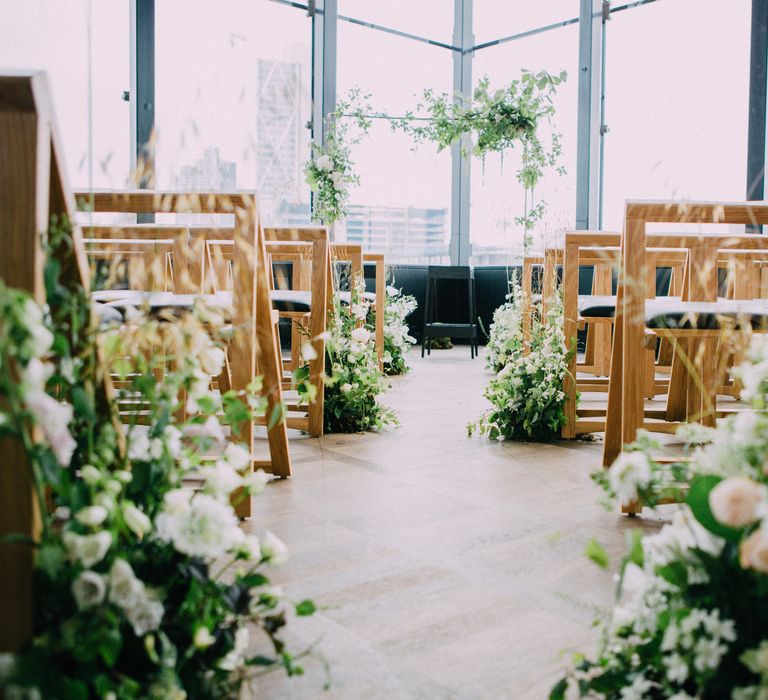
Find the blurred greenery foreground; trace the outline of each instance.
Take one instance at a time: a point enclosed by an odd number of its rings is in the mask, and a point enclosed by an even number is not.
[[[35,550],[33,636],[16,656],[0,656],[0,695],[6,698],[212,698],[232,698],[252,692],[259,676],[278,667],[290,674],[302,673],[297,658],[287,650],[279,637],[289,618],[313,614],[312,601],[289,602],[270,582],[264,570],[287,559],[286,547],[274,534],[246,535],[238,524],[232,501],[261,491],[269,477],[263,472],[250,473],[250,452],[237,443],[239,423],[263,409],[252,385],[250,396],[211,393],[209,380],[220,372],[224,360],[222,319],[202,307],[169,323],[161,317],[137,316],[120,328],[95,329],[84,290],[65,288],[60,281],[60,253],[71,246],[66,225],[54,225],[46,238],[45,306],[39,306],[25,293],[0,285],[0,439],[20,441],[28,459],[42,520],[38,540],[25,542]],[[137,410],[128,427],[119,425],[117,401],[104,391],[104,367],[119,377]],[[0,546],[19,546],[20,537],[7,537]],[[181,486],[191,476],[199,486],[195,490]],[[177,422],[183,400],[189,419]],[[224,424],[232,433],[225,441]]]

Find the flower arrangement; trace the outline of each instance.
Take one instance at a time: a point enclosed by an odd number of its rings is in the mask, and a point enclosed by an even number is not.
[[[503,369],[511,359],[523,353],[523,316],[526,311],[522,291],[517,272],[513,271],[510,285],[510,292],[507,296],[507,302],[494,311],[493,320],[489,330],[486,348],[486,366],[497,373]]]
[[[543,201],[534,202],[534,192],[547,167],[554,167],[559,174],[565,173],[563,167],[557,165],[562,151],[559,133],[552,133],[550,145],[545,145],[538,136],[538,128],[541,122],[554,114],[552,96],[567,77],[565,70],[554,76],[545,71],[535,72],[524,70],[519,80],[513,80],[506,88],[492,91],[487,75],[480,80],[470,99],[457,99],[445,93],[437,95],[431,90],[423,91],[424,104],[418,106],[417,110],[425,110],[430,118],[416,124],[414,113],[409,113],[402,119],[392,120],[392,127],[410,133],[417,142],[433,141],[439,151],[461,141],[466,134],[471,139],[471,153],[480,158],[492,152],[502,153],[520,144],[522,150],[520,167],[516,173],[516,179],[525,190],[525,209],[523,215],[516,219],[517,224],[523,226],[527,248],[535,224],[543,218],[546,206]]]
[[[754,337],[746,362],[737,371],[744,379],[744,395],[754,406],[721,422],[716,428],[700,432],[691,441],[692,464],[677,471],[677,477],[690,482],[685,502],[659,533],[642,538],[638,530],[632,538],[630,551],[621,566],[616,605],[603,626],[603,638],[596,661],[580,657],[573,668],[554,688],[550,698],[564,698],[570,684],[582,697],[708,699],[760,700],[768,694],[768,487],[765,465],[768,457],[768,420],[764,412],[768,382],[768,343],[765,336]],[[612,467],[608,489],[627,500],[644,495],[659,499],[669,487],[671,477],[659,475],[664,468],[648,455],[649,445],[642,436],[634,450],[625,454]]]
[[[386,292],[387,296],[384,317],[384,373],[388,375],[399,375],[407,373],[410,369],[405,358],[405,354],[411,345],[415,344],[416,340],[410,334],[406,319],[417,307],[416,298],[410,295],[402,295],[400,290],[392,286],[387,286]]]
[[[468,426],[468,433],[486,434],[492,439],[519,439],[548,440],[557,438],[565,420],[563,383],[568,371],[568,361],[573,349],[566,351],[562,325],[562,301],[558,291],[549,304],[546,319],[533,318],[529,353],[525,353],[521,342],[516,342],[517,326],[512,326],[512,338],[503,342],[497,333],[498,345],[503,350],[506,363],[488,385],[484,394],[494,406],[477,421]],[[512,307],[519,303],[518,282],[513,282]]]
[[[347,99],[338,103],[336,110],[327,116],[327,132],[324,146],[314,143],[312,156],[305,166],[305,178],[313,193],[312,219],[330,226],[345,217],[347,213],[346,207],[349,200],[349,188],[359,183],[359,178],[354,172],[351,157],[351,147],[360,142],[371,126],[369,97],[356,88],[350,91]],[[351,136],[351,127],[356,127],[357,132]]]
[[[370,328],[360,324],[368,318],[369,304],[365,301],[363,280],[359,277],[354,282],[349,306],[342,304],[337,293],[334,298],[334,309],[329,318],[329,338],[326,344],[329,380],[326,387],[324,410],[326,432],[360,432],[398,424],[394,412],[380,404],[377,399],[385,385],[384,378],[380,370],[372,332]]]
[[[255,395],[210,392],[211,378],[220,372],[225,358],[222,343],[208,332],[223,325],[214,311],[201,308],[171,323],[138,315],[126,326],[96,333],[90,325],[90,307],[83,290],[60,283],[58,259],[72,246],[66,226],[53,226],[47,241],[49,253],[45,273],[47,305],[40,308],[26,293],[0,286],[0,438],[20,441],[26,454],[41,516],[40,537],[29,545],[35,548],[33,587],[36,614],[31,639],[17,654],[0,659],[0,692],[4,697],[111,698],[234,698],[261,673],[281,666],[291,675],[302,671],[279,637],[289,614],[308,615],[315,609],[310,600],[290,605],[267,578],[265,567],[285,561],[287,548],[274,534],[246,535],[240,527],[230,500],[262,491],[269,477],[261,471],[250,473],[250,451],[236,443],[239,424],[263,408]],[[126,387],[115,400],[96,389],[103,384],[102,360],[121,376]],[[119,406],[139,408],[126,432],[118,422]],[[221,414],[235,439],[226,442]],[[173,419],[184,408],[191,418],[183,422]],[[191,477],[199,485],[196,491],[184,485]]]

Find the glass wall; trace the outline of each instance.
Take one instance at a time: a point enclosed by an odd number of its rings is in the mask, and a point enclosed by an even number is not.
[[[450,44],[452,40],[453,30],[454,0],[391,0],[384,2],[380,0],[338,0],[338,12],[341,17],[349,17],[359,21],[372,23],[403,32]]]
[[[258,190],[263,222],[278,224],[304,223],[309,220],[309,187],[305,184],[303,170],[310,153],[310,133],[306,126],[311,116],[311,23],[305,14],[293,8],[263,0],[232,0],[213,4],[208,0],[163,0],[156,4],[156,77],[157,185],[175,189]]]
[[[447,262],[450,233],[451,163],[450,152],[437,153],[433,145],[426,143],[415,148],[412,138],[402,132],[394,133],[386,119],[375,119],[371,130],[351,153],[361,183],[351,191],[349,217],[340,227],[339,234],[372,250],[385,252],[391,262]],[[452,51],[342,21],[338,26],[338,66],[337,92],[341,100],[355,87],[369,94],[373,109],[395,117],[415,109],[426,87],[440,93],[452,93]]]
[[[748,117],[751,1],[747,0],[702,3],[698,0],[661,1],[613,14],[606,28],[606,123],[603,213],[603,229],[621,230],[625,199],[654,199],[743,200],[745,196]]]
[[[476,45],[539,28],[548,25],[579,17],[579,0],[547,0],[543,2],[531,2],[527,0],[473,0],[473,25]]]
[[[130,172],[130,104],[123,99],[123,92],[130,89],[129,3],[124,0],[69,0],[62,2],[51,0],[0,0],[0,65],[3,69],[47,71],[67,170],[72,187],[120,188],[128,185]]]
[[[536,201],[542,200],[547,203],[544,218],[533,231],[534,247],[541,249],[545,243],[555,244],[564,229],[573,227],[575,218],[576,154],[578,99],[578,24],[573,24],[482,50],[475,52],[473,74],[475,83],[485,75],[490,79],[492,89],[506,87],[512,80],[520,78],[523,69],[534,71],[546,70],[554,75],[565,69],[569,77],[558,88],[553,100],[555,112],[550,123],[541,123],[538,134],[545,144],[549,143],[553,131],[561,134],[562,155],[560,162],[567,174],[559,175],[552,169],[546,171],[534,194]],[[471,165],[470,224],[471,257],[470,264],[513,264],[519,261],[523,253],[524,228],[514,221],[525,213],[526,202],[524,190],[515,177],[521,162],[519,151],[508,150],[504,155],[490,154],[483,161],[473,158]]]

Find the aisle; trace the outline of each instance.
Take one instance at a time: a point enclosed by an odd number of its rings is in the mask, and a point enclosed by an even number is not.
[[[482,389],[488,378],[482,358],[471,361],[466,347],[419,357],[415,349],[408,358],[414,368],[409,375],[394,379],[383,400],[397,410],[403,426],[382,434],[348,435],[293,442],[295,475],[290,481],[274,483],[255,502],[254,530],[271,529],[287,542],[293,556],[275,578],[295,600],[310,596],[325,609],[312,618],[291,625],[293,647],[314,643],[330,665],[331,690],[321,693],[327,675],[319,662],[310,659],[305,678],[287,680],[276,674],[264,681],[262,698],[427,699],[544,698],[568,657],[560,652],[591,649],[592,605],[605,606],[612,598],[611,574],[598,569],[582,556],[585,544],[595,533],[612,554],[622,551],[625,528],[638,524],[596,506],[598,492],[588,475],[600,457],[601,445],[580,442],[551,445],[511,443],[497,444],[466,436],[466,425],[483,407]]]

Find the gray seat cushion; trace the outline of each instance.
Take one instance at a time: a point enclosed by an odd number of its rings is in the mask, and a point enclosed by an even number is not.
[[[615,316],[616,304],[616,296],[608,295],[579,295],[578,302],[579,316],[586,318],[611,318]]]
[[[272,302],[273,308],[281,312],[306,313],[311,312],[311,292],[306,291],[284,290],[270,290],[270,297]]]
[[[749,325],[754,329],[768,328],[768,300],[752,300],[748,301],[732,300],[720,300],[716,302],[683,302],[678,299],[663,300],[657,299],[646,302],[646,324],[648,328],[659,329],[717,330],[724,328]]]
[[[232,292],[218,292],[214,294],[178,294],[171,292],[149,292],[133,290],[124,290],[123,295],[104,304],[119,309],[138,308],[147,307],[153,312],[158,312],[164,310],[182,310],[191,308],[198,299],[212,307],[226,309],[232,306]]]
[[[115,323],[120,324],[123,320],[123,315],[119,309],[97,302],[93,302],[93,310],[98,319],[99,326],[102,327]]]

